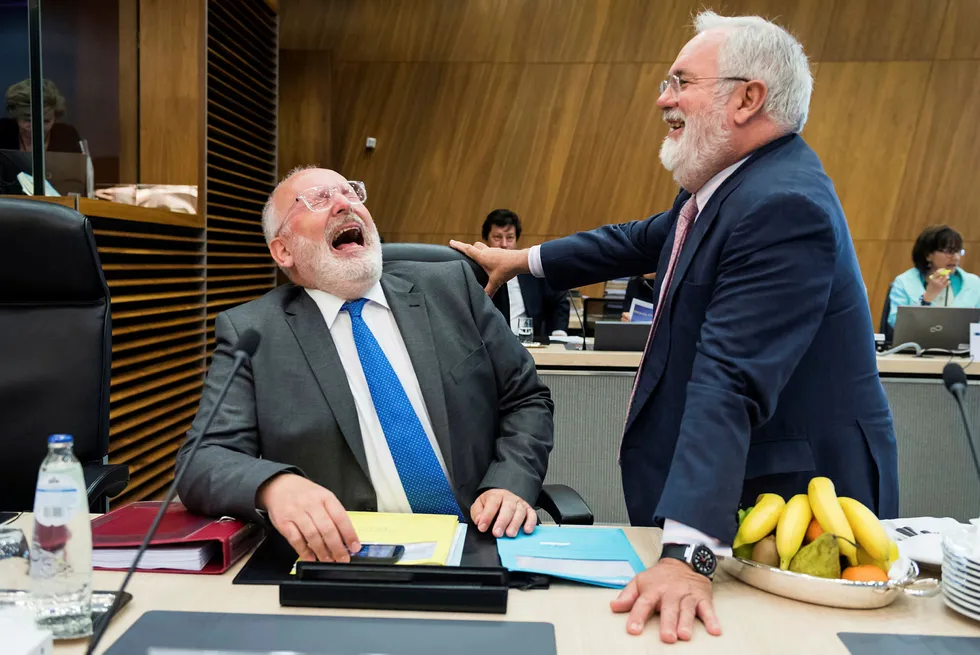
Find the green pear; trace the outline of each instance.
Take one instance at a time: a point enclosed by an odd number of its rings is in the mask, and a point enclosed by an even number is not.
[[[840,549],[835,535],[828,533],[824,533],[814,541],[800,549],[791,561],[789,567],[790,571],[824,578],[839,579],[841,574],[840,561]]]
[[[753,549],[755,544],[750,543],[748,544],[743,544],[737,548],[733,549],[734,556],[743,559],[748,560],[752,560],[752,555]]]

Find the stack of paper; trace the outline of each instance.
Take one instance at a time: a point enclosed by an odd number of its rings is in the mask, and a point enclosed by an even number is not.
[[[140,558],[138,569],[170,569],[188,571],[201,571],[218,550],[218,543],[204,543],[190,546],[153,546],[147,549]],[[131,567],[139,548],[97,548],[92,551],[92,566],[110,569],[125,569]]]
[[[626,585],[637,574],[644,570],[644,566],[621,528],[575,528],[552,526],[540,526],[530,535],[520,532],[516,538],[501,538],[496,541],[502,565],[510,570],[543,574],[606,587],[620,588]]]

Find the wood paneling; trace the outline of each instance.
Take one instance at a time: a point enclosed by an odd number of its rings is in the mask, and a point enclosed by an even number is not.
[[[140,181],[144,183],[200,185],[201,181],[204,135],[202,67],[204,54],[205,14],[204,0],[140,0],[139,63],[140,113]]]
[[[891,222],[894,218],[905,164],[908,158],[921,105],[927,97],[924,93],[909,94],[909,89],[925,89],[928,79],[930,62],[882,62],[821,63],[811,104],[811,119],[804,131],[803,136],[820,156],[826,170],[837,186],[837,192],[850,223],[852,235],[855,240],[882,238],[889,234]]]
[[[980,59],[980,0],[949,0],[937,53],[937,59]]]
[[[139,69],[139,0],[118,0],[118,11],[119,55],[118,59],[119,103],[119,183],[133,184],[138,182],[139,149]]]
[[[948,0],[839,0],[834,7],[830,27],[821,61],[877,61],[900,60],[930,60],[935,56]]]
[[[922,110],[902,182],[895,222],[890,235],[892,239],[913,238],[928,224],[948,223],[963,233],[965,240],[980,240],[980,111],[980,60],[935,62],[928,84],[919,87],[927,100]],[[976,271],[980,266],[967,260],[963,263],[967,269]]]
[[[278,178],[284,177],[288,171],[296,167],[314,164],[330,168],[338,166],[332,154],[331,102],[332,55],[330,51],[281,51],[280,56],[280,95],[278,119]]]

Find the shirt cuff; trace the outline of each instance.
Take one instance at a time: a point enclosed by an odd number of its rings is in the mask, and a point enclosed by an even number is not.
[[[732,549],[717,539],[711,537],[696,529],[670,519],[665,519],[663,531],[662,544],[672,543],[683,544],[703,544],[712,550],[717,557],[732,557]]]
[[[536,278],[544,278],[545,276],[541,260],[540,249],[540,245],[536,245],[529,248],[528,261],[530,271]]]

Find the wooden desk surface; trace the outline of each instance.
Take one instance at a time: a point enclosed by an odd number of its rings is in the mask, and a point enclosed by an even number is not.
[[[231,580],[244,563],[244,559],[222,576],[137,573],[128,587],[134,598],[111,624],[99,652],[110,646],[144,611],[153,610],[407,618],[531,621],[548,622],[554,624],[559,655],[616,654],[622,655],[670,652],[671,647],[660,644],[657,619],[650,622],[643,636],[633,637],[625,632],[625,615],[614,615],[608,607],[618,591],[556,581],[548,591],[510,591],[507,615],[286,608],[279,607],[277,586],[232,585]],[[719,571],[715,584],[716,609],[724,630],[722,637],[710,637],[699,623],[693,641],[676,646],[686,653],[812,653],[816,655],[847,654],[847,650],[836,636],[839,631],[980,636],[980,625],[945,608],[940,597],[926,598],[899,597],[891,606],[876,610],[838,610],[788,600],[756,590]],[[659,550],[660,529],[626,527],[627,534],[645,564],[652,564]],[[116,590],[124,573],[96,571],[93,577],[94,590]],[[82,654],[86,645],[82,641],[56,643],[57,655]],[[31,526],[30,515],[24,515],[14,524],[28,532]]]
[[[575,369],[592,368],[638,368],[641,356],[640,352],[588,351],[565,350],[565,344],[552,344],[544,347],[528,349],[538,367]],[[918,375],[941,376],[944,366],[950,361],[955,361],[965,367],[968,374],[980,376],[980,362],[973,362],[966,366],[970,360],[959,357],[952,359],[948,356],[934,356],[916,357],[912,355],[897,354],[877,358],[879,372],[888,375]]]

